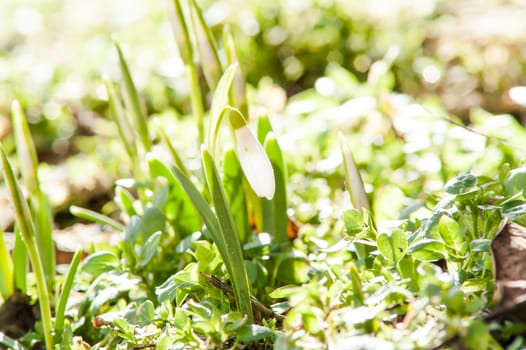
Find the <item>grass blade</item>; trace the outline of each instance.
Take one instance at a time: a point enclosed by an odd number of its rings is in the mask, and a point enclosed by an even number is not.
[[[71,261],[66,277],[59,300],[56,312],[55,319],[55,324],[56,342],[60,343],[62,339],[62,334],[64,327],[64,319],[65,311],[71,290],[81,257],[82,257],[82,249],[78,248],[75,252]]]
[[[239,309],[248,316],[250,323],[254,320],[250,299],[250,289],[239,238],[233,218],[222,185],[220,178],[212,157],[206,149],[202,149],[202,157],[203,167],[219,223],[221,227],[221,235],[220,239],[223,240],[225,249],[223,259],[227,265],[232,281],[237,304]],[[228,268],[229,263],[231,268]]]
[[[121,49],[119,45],[115,43],[119,59],[120,68],[124,87],[124,96],[126,104],[134,119],[134,126],[137,131],[142,144],[146,152],[149,152],[151,148],[151,143],[145,114],[142,109],[137,91]]]
[[[106,216],[91,210],[75,206],[70,206],[70,213],[75,216],[86,220],[99,223],[105,225],[109,226],[120,232],[125,230],[124,226],[118,222]]]

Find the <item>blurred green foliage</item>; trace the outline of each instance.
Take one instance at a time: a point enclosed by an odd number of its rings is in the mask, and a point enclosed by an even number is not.
[[[42,161],[54,162],[75,152],[87,153],[100,161],[110,177],[133,176],[115,181],[111,217],[73,207],[72,213],[120,231],[117,242],[93,245],[74,283],[82,301],[67,308],[62,345],[72,344],[75,334],[96,347],[219,348],[252,345],[278,348],[404,348],[432,348],[456,336],[466,347],[484,349],[513,341],[517,348],[524,346],[522,323],[491,323],[484,318],[496,305],[490,244],[505,219],[525,223],[524,164],[526,130],[513,115],[491,113],[483,109],[517,111],[506,100],[509,87],[524,83],[523,21],[514,17],[525,11],[520,2],[484,1],[485,6],[470,7],[471,2],[421,1],[203,1],[204,17],[217,41],[218,58],[232,60],[232,47],[221,45],[225,24],[230,25],[242,72],[248,80],[247,98],[251,124],[270,159],[277,181],[274,202],[257,199],[240,169],[243,165],[228,148],[235,142],[219,129],[221,115],[239,107],[224,87],[212,108],[212,152],[202,151],[203,164],[196,146],[197,134],[190,96],[203,95],[209,108],[216,71],[210,71],[189,82],[183,60],[179,58],[165,9],[160,3],[122,0],[112,2],[71,0],[67,2],[2,2],[7,30],[0,35],[1,114],[8,114],[5,106],[16,96],[25,108]],[[352,207],[349,162],[344,170],[341,148],[352,157],[371,211]],[[226,231],[233,234],[241,230],[235,260],[228,261]],[[234,272],[246,272],[244,298],[235,302]],[[112,32],[117,32],[123,53],[120,62],[113,49]],[[23,345],[42,338],[41,328],[21,339]],[[130,111],[146,116],[133,130]],[[124,100],[113,82],[125,80]],[[252,308],[255,317],[239,312],[239,307]],[[504,19],[516,26],[497,25]],[[104,87],[100,74],[109,76]]]
[[[198,2],[205,9],[204,17],[218,38],[226,24],[232,28],[244,73],[251,84],[257,85],[261,78],[269,76],[290,95],[313,86],[331,61],[350,71],[360,80],[365,80],[372,63],[383,57],[393,45],[399,47],[400,53],[393,63],[395,89],[414,96],[439,95],[448,110],[466,117],[468,109],[480,106],[494,112],[512,112],[519,116],[523,113],[507,96],[510,87],[525,84],[524,20],[526,9],[522,1],[485,1],[476,5],[468,1],[425,0],[412,2],[379,0],[367,2],[336,0],[280,1],[245,1],[223,0]],[[74,135],[93,132],[93,119],[106,109],[104,88],[97,78],[103,73],[115,75],[115,56],[112,50],[111,34],[117,33],[126,52],[145,105],[151,114],[173,108],[184,114],[188,112],[189,87],[184,82],[183,64],[177,53],[166,14],[167,4],[163,2],[115,1],[109,6],[103,1],[17,1],[10,0],[0,3],[0,19],[3,24],[0,42],[0,115],[6,116],[10,102],[16,96],[26,107],[29,120],[35,131],[35,141],[39,150],[50,150],[57,157],[79,146],[69,143]]]

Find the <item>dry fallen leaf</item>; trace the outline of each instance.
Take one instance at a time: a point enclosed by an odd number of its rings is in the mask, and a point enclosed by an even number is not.
[[[496,295],[498,301],[497,306],[492,314],[489,315],[490,318],[508,318],[526,320],[526,309],[525,305],[526,297],[526,228],[513,222],[507,222],[494,239],[491,245],[494,261],[494,270],[496,281],[497,290]]]

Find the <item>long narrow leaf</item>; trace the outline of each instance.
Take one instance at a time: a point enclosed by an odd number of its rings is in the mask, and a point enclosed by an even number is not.
[[[232,102],[231,104],[241,111],[242,114],[248,117],[248,107],[246,93],[246,85],[245,78],[241,69],[239,69],[236,73],[234,80],[231,94]],[[223,40],[227,58],[227,64],[230,65],[234,63],[239,61],[235,44],[231,34],[229,30],[225,29],[223,37]]]
[[[258,141],[262,144],[264,144],[267,134],[273,131],[270,121],[267,115],[263,115],[258,118],[257,125],[257,133]]]
[[[261,202],[254,208],[259,208],[260,212],[260,219],[261,225],[260,229],[264,232],[266,232],[273,236],[276,241],[278,236],[279,236],[276,231],[275,213],[275,209],[274,200],[270,200],[263,198],[257,197],[253,200]],[[257,134],[258,140],[263,146],[268,134],[272,131],[272,127],[269,118],[266,116],[261,116],[258,120],[257,129]],[[274,177],[276,177],[276,174],[274,170]],[[274,164],[273,166],[271,162],[271,164],[274,169]]]
[[[237,64],[233,64],[227,68],[220,80],[214,93],[210,110],[210,122],[208,146],[213,154],[215,153],[216,144],[220,126],[221,115],[228,104],[229,98],[229,91],[235,75]]]
[[[11,166],[4,151],[3,147],[0,146],[0,150],[4,176],[10,195],[11,200],[14,207],[16,222],[20,231],[22,239],[26,245],[35,238],[34,225],[27,202],[23,196]]]
[[[182,5],[181,0],[173,0],[173,6],[174,12],[172,12],[171,21],[176,42],[182,59],[185,65],[193,64],[193,49],[191,43],[190,35],[187,23],[186,24],[184,10]]]
[[[61,342],[63,334],[62,334],[64,327],[64,321],[65,311],[71,290],[81,257],[82,257],[82,249],[78,248],[75,252],[71,261],[61,293],[55,317],[55,332],[57,336],[57,343]]]
[[[32,141],[25,115],[20,104],[16,99],[12,103],[11,109],[13,124],[13,130],[15,139],[17,154],[20,163],[20,167],[24,170],[21,174],[22,176],[23,182],[29,192],[34,193],[40,191],[40,188],[38,178],[38,162],[36,150],[33,141]]]
[[[182,171],[176,168],[172,171],[163,163],[157,159],[150,159],[148,167],[157,169],[158,176],[163,176],[169,179],[170,178],[179,182],[197,210],[204,223],[210,232],[214,241],[220,238],[220,226],[218,221],[209,204],[190,180]],[[219,240],[216,244],[220,251],[225,248],[223,242]]]
[[[104,83],[108,97],[108,101],[110,109],[110,114],[113,119],[118,130],[119,135],[127,153],[132,161],[134,161],[137,155],[137,151],[135,145],[133,131],[125,114],[125,112],[120,99],[120,95],[111,81],[104,77]]]
[[[146,118],[141,106],[138,94],[127,64],[119,44],[115,43],[119,59],[120,68],[123,81],[125,102],[134,119],[134,125],[141,141],[145,151],[149,152],[151,148],[151,144]]]
[[[0,227],[0,294],[5,301],[13,292],[13,263],[9,252],[5,243],[3,230]]]
[[[183,60],[187,68],[188,76],[190,81],[191,93],[191,100],[192,110],[196,121],[198,132],[198,141],[200,145],[204,142],[204,108],[203,99],[200,86],[197,67],[194,61],[192,44],[190,36],[189,27],[190,27],[186,20],[189,16],[185,15],[185,9],[181,0],[173,0],[175,15],[171,18],[178,47]]]
[[[176,167],[180,169],[186,176],[189,176],[189,173],[180,156],[179,157],[179,153],[172,144],[172,143],[162,128],[163,127],[159,127],[158,132],[161,138],[166,145],[171,156],[174,161]]]
[[[251,213],[253,216],[257,230],[271,234],[274,226],[273,219],[273,210],[270,201],[263,199],[257,196],[250,186],[245,186],[249,205]],[[264,115],[258,118],[257,127],[257,135],[258,141],[262,144],[264,144],[267,134],[272,131],[272,127],[269,118]]]
[[[46,276],[47,286],[49,291],[52,291],[54,283],[54,279],[56,274],[55,269],[55,247],[52,235],[53,229],[53,223],[52,208],[46,193],[42,191],[38,191],[37,193],[30,197],[29,201],[31,214],[33,214],[35,227],[35,237],[40,256]]]
[[[202,68],[204,73],[205,78],[209,87],[212,91],[215,89],[222,74],[222,66],[219,57],[218,51],[214,42],[212,34],[204,19],[202,12],[195,0],[190,0],[192,16],[191,16],[195,38]]]
[[[18,228],[15,229],[15,241],[13,251],[13,268],[14,290],[20,290],[22,293],[27,294],[27,283],[28,265],[27,250],[20,233]]]
[[[343,160],[345,176],[347,189],[350,195],[353,206],[358,209],[365,209],[369,211],[370,209],[369,203],[366,194],[362,179],[353,157],[345,141],[342,133],[338,133]]]
[[[152,158],[148,163],[150,178],[163,177],[167,180],[170,189],[171,205],[179,209],[170,215],[176,215],[170,218],[172,224],[179,234],[185,237],[197,231],[202,225],[201,221],[195,207],[186,191],[178,180],[174,175],[169,166],[158,160]]]
[[[244,177],[242,184],[242,188],[245,193],[247,200],[247,207],[249,214],[253,221],[252,223],[255,225],[255,230],[258,232],[265,232],[265,229],[263,227],[266,219],[263,215],[263,199],[258,196],[254,191],[246,179]]]
[[[233,284],[237,304],[239,309],[248,316],[251,323],[254,319],[250,299],[250,289],[239,238],[236,228],[222,185],[220,178],[212,157],[206,149],[202,149],[202,157],[203,167],[218,219],[221,229],[222,239],[226,249],[224,253],[223,259],[227,265]],[[229,269],[228,264],[231,264]]]
[[[107,225],[113,228],[118,231],[124,231],[125,227],[121,224],[114,220],[106,216],[91,210],[75,206],[71,206],[70,209],[71,214],[77,217],[94,222],[101,223],[99,224]]]
[[[243,182],[243,172],[236,154],[233,149],[230,149],[225,152],[223,163],[223,185],[228,202],[230,206],[236,227],[242,244],[247,241],[250,228],[245,191],[240,190],[240,186]]]
[[[17,155],[22,171],[21,173],[23,181],[29,193],[30,211],[33,218],[35,218],[35,237],[46,277],[47,286],[50,291],[53,286],[53,282],[55,274],[55,256],[54,245],[52,237],[52,218],[51,207],[45,193],[41,191],[38,176],[38,160],[35,146],[31,136],[25,115],[19,102],[15,100],[12,104],[12,116]]]
[[[288,242],[287,225],[288,227],[287,202],[287,196],[286,183],[287,173],[282,151],[276,138],[273,133],[268,133],[265,145],[265,149],[270,160],[274,171],[276,190],[273,199],[271,200],[273,212],[272,214],[274,227],[272,232],[268,232],[273,234],[275,239],[278,243]]]
[[[275,225],[274,206],[273,200],[269,200],[265,198],[256,197],[256,200],[260,199],[261,205],[260,203],[262,222],[261,220],[262,228],[261,226],[262,231],[267,233],[276,238]]]
[[[51,312],[49,300],[49,293],[47,287],[44,269],[42,263],[38,249],[36,245],[34,224],[33,224],[28,206],[20,190],[20,187],[15,177],[11,166],[4,151],[3,147],[0,146],[1,161],[3,168],[4,178],[6,182],[15,211],[16,224],[19,227],[22,238],[26,246],[36,278],[37,291],[40,305],[40,309],[45,340],[46,348],[53,349],[53,340],[51,334],[52,329],[51,324]]]
[[[238,253],[233,252],[238,258],[238,262],[241,255],[241,265],[233,265],[231,258],[232,251],[228,249],[236,249],[235,245],[231,247],[232,241],[226,241],[223,232],[223,223],[220,222],[210,207],[208,203],[194,185],[180,170],[176,168],[172,171],[160,161],[152,158],[149,162],[151,167],[155,167],[160,175],[162,173],[167,177],[175,177],[180,183],[194,205],[210,233],[219,250],[231,279],[236,287],[241,289],[241,300],[236,296],[237,305],[252,319],[252,310],[250,304],[250,296],[248,288],[248,281],[242,258],[241,248],[238,241],[237,249],[239,249]],[[211,161],[206,160],[207,164]]]

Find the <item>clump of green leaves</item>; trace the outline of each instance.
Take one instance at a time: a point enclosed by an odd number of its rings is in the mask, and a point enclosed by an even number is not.
[[[301,131],[304,135],[294,149],[281,148],[268,117],[258,118],[256,138],[251,131],[246,109],[235,102],[245,100],[231,88],[237,77],[237,65],[220,61],[216,44],[194,2],[175,1],[175,30],[192,85],[194,118],[201,146],[200,167],[191,167],[177,149],[182,149],[159,124],[156,131],[163,144],[156,145],[153,131],[126,133],[136,102],[119,108],[120,95],[107,83],[112,110],[125,148],[141,173],[128,186],[118,185],[115,199],[123,213],[124,235],[118,247],[94,253],[86,260],[83,270],[96,277],[89,288],[83,312],[100,321],[105,331],[92,339],[100,344],[121,343],[143,346],[157,338],[160,348],[173,342],[192,347],[218,346],[256,341],[283,347],[299,347],[371,342],[377,347],[431,347],[458,335],[470,347],[477,331],[488,347],[498,340],[481,316],[494,305],[490,243],[505,218],[520,219],[522,206],[515,192],[520,176],[501,166],[510,160],[515,167],[517,157],[496,139],[461,128],[436,105],[423,106],[390,93],[388,81],[390,54],[376,66],[386,66],[358,90],[333,96],[307,90],[291,99],[279,128],[285,137]],[[356,79],[343,68],[332,65],[325,78],[355,87]],[[208,130],[204,129],[205,110],[200,89],[213,91]],[[202,63],[207,87],[196,86],[194,54]],[[153,152],[157,145],[168,147],[172,162],[163,160]],[[224,120],[232,132],[235,148],[225,147]],[[125,84],[133,81],[120,50],[119,54]],[[271,172],[259,167],[250,157],[259,157],[270,164]],[[501,155],[494,163],[484,161],[487,150]],[[148,154],[146,162],[132,150],[138,145]],[[349,123],[340,123],[336,116],[352,112]],[[472,172],[454,177],[464,162]],[[291,229],[291,216],[298,220],[302,228]],[[336,154],[343,162],[330,165]],[[483,147],[465,144],[463,137]],[[230,40],[225,49],[235,52]],[[98,218],[98,222],[112,223],[110,219]],[[457,156],[450,149],[463,150]],[[483,118],[473,124],[483,126]],[[374,144],[362,142],[372,137]],[[487,175],[472,175],[489,170]]]
[[[332,94],[318,87],[291,97],[281,117],[249,115],[259,103],[244,82],[232,37],[226,31],[222,42],[213,36],[196,1],[173,1],[175,35],[188,75],[192,100],[189,121],[195,125],[196,137],[189,146],[180,143],[181,127],[173,132],[167,125],[181,126],[173,115],[153,116],[146,113],[124,51],[116,44],[122,84],[105,79],[109,113],[114,122],[133,178],[117,180],[113,201],[120,212],[114,218],[74,206],[71,214],[112,228],[122,234],[116,243],[96,246],[84,261],[75,287],[85,295],[80,305],[67,309],[67,299],[81,255],[76,252],[53,318],[50,305],[42,302],[42,336],[47,345],[72,343],[74,334],[97,347],[210,348],[256,346],[283,348],[325,348],[349,346],[371,348],[432,348],[455,339],[470,348],[497,348],[499,342],[511,340],[522,345],[520,324],[497,324],[483,317],[494,305],[494,286],[490,244],[505,220],[525,222],[524,172],[519,160],[525,129],[503,116],[502,130],[491,130],[490,114],[474,113],[472,123],[477,132],[462,127],[434,102],[420,103],[393,93],[390,67],[396,56],[395,48],[371,66],[368,81],[360,84],[354,74],[335,64],[328,67],[322,82],[334,87]],[[54,277],[53,264],[38,256],[50,253],[49,211],[38,184],[36,156],[17,109],[17,137],[25,137],[17,147],[21,165],[28,158],[31,171],[22,178],[30,192],[28,206],[5,153],[1,156],[5,175],[17,213],[17,225],[35,270],[39,300],[47,300],[49,277]],[[6,295],[18,284],[25,286],[22,245],[17,244],[12,259],[1,265],[0,292]],[[501,141],[501,135],[516,134],[517,140]],[[40,231],[45,244],[35,244]],[[0,253],[7,250],[0,239]],[[204,102],[210,93],[210,107]]]

